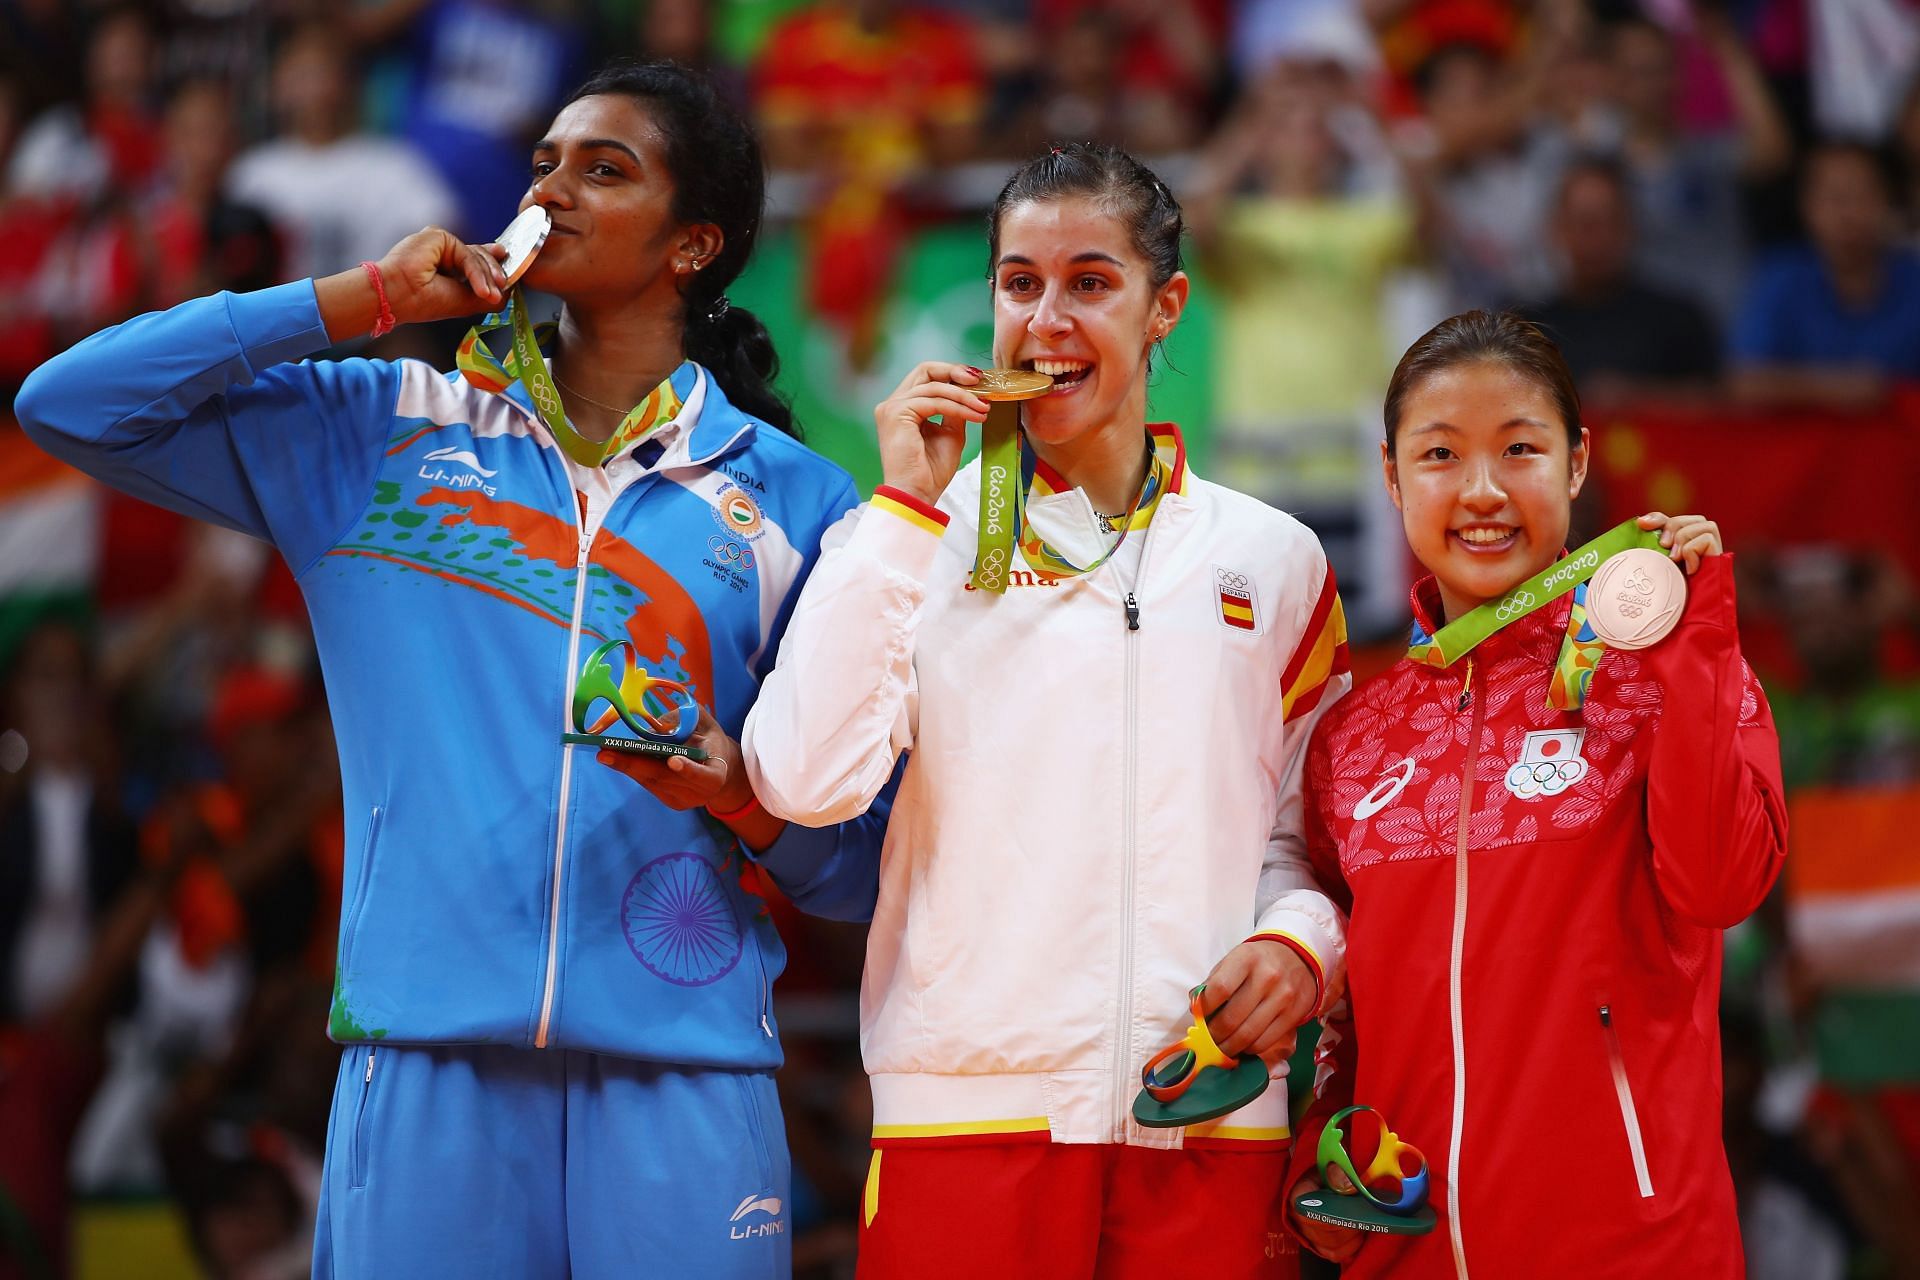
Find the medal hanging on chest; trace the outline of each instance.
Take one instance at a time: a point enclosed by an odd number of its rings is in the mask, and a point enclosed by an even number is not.
[[[1579,710],[1605,648],[1639,649],[1659,643],[1679,621],[1686,597],[1685,577],[1660,544],[1658,531],[1642,530],[1634,519],[1613,528],[1556,563],[1428,636],[1416,622],[1407,657],[1431,667],[1446,668],[1500,629],[1571,592],[1575,597],[1549,688],[1548,703],[1557,710]]]

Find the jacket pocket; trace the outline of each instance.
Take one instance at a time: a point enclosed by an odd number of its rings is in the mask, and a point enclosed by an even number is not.
[[[371,812],[360,855],[354,893],[342,919],[338,966],[343,977],[349,970],[353,943],[359,919],[369,894],[375,849],[384,813],[382,806],[374,806]]]
[[[1610,1006],[1603,1003],[1597,1009],[1606,1045],[1611,1073],[1620,1114],[1635,1174],[1639,1196],[1651,1199],[1655,1194],[1648,1167],[1643,1137],[1634,1100]]]
[[[369,1044],[350,1144],[350,1170],[349,1185],[351,1189],[363,1189],[367,1182],[371,1137],[371,1103],[374,1086],[377,1047]]]

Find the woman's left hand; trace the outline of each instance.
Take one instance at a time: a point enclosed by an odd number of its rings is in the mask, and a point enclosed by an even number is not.
[[[701,703],[695,732],[685,745],[704,749],[708,758],[701,762],[680,755],[664,759],[603,748],[597,752],[597,761],[631,777],[667,806],[680,811],[704,806],[725,814],[746,807],[754,797],[738,742],[725,732],[705,705]]]
[[[1672,559],[1683,564],[1689,576],[1695,572],[1704,558],[1721,554],[1724,550],[1718,524],[1702,516],[1693,514],[1670,516],[1653,511],[1638,518],[1639,527],[1646,530],[1660,530],[1660,540]]]
[[[1211,1032],[1222,1051],[1234,1057],[1255,1053],[1273,1067],[1293,1053],[1297,1028],[1313,1015],[1319,992],[1312,972],[1292,948],[1278,941],[1259,939],[1242,943],[1226,954],[1207,977],[1202,1002]]]

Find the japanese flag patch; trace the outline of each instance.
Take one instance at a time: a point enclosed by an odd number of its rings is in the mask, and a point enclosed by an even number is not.
[[[1590,766],[1579,753],[1587,730],[1583,729],[1531,731],[1525,736],[1521,758],[1508,769],[1505,778],[1505,786],[1516,797],[1529,800],[1542,796],[1555,796],[1575,785],[1586,776]]]

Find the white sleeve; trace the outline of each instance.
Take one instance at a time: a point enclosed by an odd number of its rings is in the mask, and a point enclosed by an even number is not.
[[[1313,870],[1307,846],[1303,790],[1308,747],[1319,720],[1352,686],[1352,677],[1348,666],[1344,615],[1330,568],[1325,574],[1305,631],[1283,677],[1284,716],[1278,808],[1258,883],[1256,934],[1287,941],[1316,972],[1320,987],[1319,1011],[1326,1011],[1344,992],[1346,933],[1345,917],[1323,891]]]
[[[939,552],[946,515],[876,495],[875,501],[846,514],[822,539],[823,551],[804,588],[781,645],[777,661],[746,720],[740,743],[757,798],[774,815],[811,827],[843,822],[864,812],[888,780],[900,752],[912,746],[916,730],[918,690],[914,666],[916,637]]]

